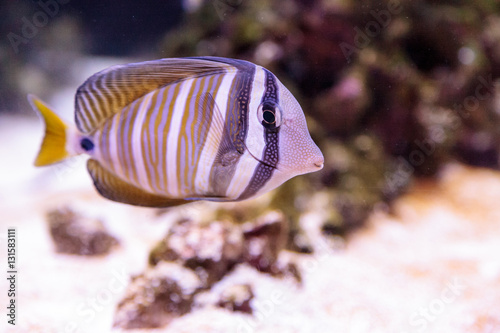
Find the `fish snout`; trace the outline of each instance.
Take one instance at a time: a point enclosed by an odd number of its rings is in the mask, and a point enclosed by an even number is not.
[[[305,158],[303,156],[303,163],[301,164],[300,171],[301,174],[315,172],[320,170],[323,169],[324,165],[324,158],[321,152],[320,152],[318,148],[317,151],[316,151]]]
[[[319,156],[315,156],[312,160],[312,163],[317,171],[321,170],[324,166],[324,159],[323,155],[317,155]]]
[[[317,161],[319,162],[314,162],[314,166],[318,168],[317,169],[318,171],[322,169],[324,166],[324,162],[322,159],[321,162]]]

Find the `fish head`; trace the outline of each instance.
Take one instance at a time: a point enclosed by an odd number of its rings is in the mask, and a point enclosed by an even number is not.
[[[279,81],[280,103],[276,111],[280,113],[281,123],[279,127],[279,158],[277,168],[279,171],[289,173],[293,176],[318,171],[323,168],[324,161],[324,157],[320,149],[312,139],[308,129],[304,113],[298,102],[288,89]]]
[[[308,129],[305,116],[299,103],[288,89],[271,73],[267,71],[267,75],[272,75],[275,88],[271,89],[265,82],[269,78],[257,80],[254,84],[254,91],[259,89],[259,94],[255,94],[250,104],[249,129],[247,140],[247,148],[249,152],[256,160],[272,169],[272,176],[261,193],[276,187],[285,181],[295,176],[321,170],[324,163],[324,158],[322,152],[312,139]],[[255,78],[259,79],[258,71]]]

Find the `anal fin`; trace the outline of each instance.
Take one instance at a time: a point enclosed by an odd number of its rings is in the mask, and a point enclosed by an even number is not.
[[[110,200],[127,204],[146,207],[170,207],[192,202],[192,200],[174,199],[163,196],[150,193],[139,188],[124,181],[112,173],[108,171],[97,161],[93,159],[89,159],[87,163],[87,167],[97,190],[101,195]]]

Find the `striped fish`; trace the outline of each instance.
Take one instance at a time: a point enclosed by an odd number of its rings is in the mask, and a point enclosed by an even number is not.
[[[94,74],[77,90],[75,100],[75,128],[66,124],[42,102],[31,94],[28,98],[34,109],[40,113],[45,123],[45,136],[35,166],[49,165],[79,154],[89,154],[87,168],[99,193],[108,199],[133,205],[153,207],[168,207],[196,200],[235,201],[247,199],[271,190],[294,176],[319,170],[324,166],[322,153],[310,137],[302,109],[294,97],[273,74],[264,68],[246,61],[213,57],[174,58],[115,66]]]

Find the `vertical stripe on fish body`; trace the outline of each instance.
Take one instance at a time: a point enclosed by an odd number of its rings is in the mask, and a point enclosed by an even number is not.
[[[78,133],[69,135],[75,152],[90,154],[88,168],[98,192],[112,200],[142,206],[170,206],[201,199],[221,201],[244,200],[271,190],[296,175],[316,171],[322,168],[323,156],[310,137],[303,113],[297,101],[273,74],[262,67],[246,61],[212,57],[196,58],[174,58],[112,67],[90,77],[77,91],[75,116]]]

